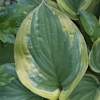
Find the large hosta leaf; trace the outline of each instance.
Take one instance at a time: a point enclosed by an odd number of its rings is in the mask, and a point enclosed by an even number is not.
[[[17,76],[15,68],[15,64],[13,64],[9,63],[9,64],[2,65],[2,67],[3,67],[5,72],[9,75],[16,78],[17,79],[15,79],[6,85],[2,87],[2,90],[0,90],[0,100],[47,100],[33,93],[23,86],[19,80]]]
[[[79,10],[84,10],[88,7],[92,0],[57,0],[57,2],[63,13],[64,13],[69,17],[72,19],[76,20],[79,19]]]
[[[100,38],[96,40],[93,45],[91,51],[89,55],[89,62],[91,69],[95,72],[100,73]]]
[[[63,14],[59,11],[51,7],[48,8],[43,2],[39,7],[29,14],[22,24],[20,28],[16,39],[15,46],[15,61],[16,65],[17,73],[21,82],[28,88],[33,92],[37,94],[46,98],[55,100],[59,98],[61,100],[65,100],[69,95],[83,76],[87,68],[88,62],[86,45],[82,36],[79,30],[67,16]]]
[[[99,87],[100,83],[97,77],[91,74],[86,74],[79,83],[69,97],[70,98],[66,100],[100,100],[100,85]]]

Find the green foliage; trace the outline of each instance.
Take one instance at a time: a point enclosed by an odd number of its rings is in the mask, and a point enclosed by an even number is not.
[[[98,39],[100,36],[100,26],[97,18],[95,18],[97,17],[92,14],[85,11],[80,11],[80,16],[81,14],[80,19],[81,23],[83,27],[86,32],[90,37],[93,42],[97,40],[95,39]]]
[[[93,14],[93,13],[97,13],[95,11],[99,8],[97,7],[100,0],[92,0],[91,4],[90,4],[86,10],[87,11]]]
[[[0,12],[0,23],[2,23],[2,22],[6,24],[8,23],[10,19],[11,19],[17,15],[20,15],[21,14],[28,9],[32,8],[34,6],[29,6],[31,5],[27,6],[23,5],[14,4],[9,6],[8,6],[6,10]],[[11,15],[12,15],[12,16],[11,17]],[[6,19],[6,20],[5,21],[5,19]]]
[[[74,90],[67,100],[100,100],[100,85],[99,87],[100,82],[97,77],[91,74],[86,74],[79,83]]]
[[[5,0],[0,0],[0,7],[4,1]]]
[[[49,100],[47,99],[54,100],[100,100],[100,0],[18,0],[18,3],[13,4],[8,6],[2,6],[4,0],[0,0],[0,100]],[[69,18],[76,20],[72,22]],[[87,53],[87,49],[89,57],[88,59]],[[89,58],[89,63],[87,62]],[[87,48],[86,46],[87,43]]]
[[[29,5],[28,6],[24,5],[12,4],[14,5],[11,5],[7,7],[6,8],[6,9],[1,11],[0,14],[0,26],[4,25],[2,26],[4,27],[0,27],[1,30],[5,30],[3,29],[5,28],[9,31],[5,33],[7,34],[8,33],[11,33],[8,35],[13,36],[12,32],[15,32],[13,33],[17,34],[18,29],[24,19],[27,15],[29,13],[28,9],[33,8],[33,6]],[[11,25],[11,24],[13,21],[14,23]],[[17,20],[14,19],[17,18]],[[4,33],[6,32],[3,33],[1,34],[5,34]],[[17,26],[16,24],[17,22]],[[28,13],[27,12],[28,10]]]
[[[100,73],[100,38],[98,38],[94,43],[90,53],[89,56],[89,62],[91,69],[95,72]]]
[[[5,82],[10,82],[7,84],[3,84],[6,85],[2,87],[2,90],[0,90],[0,100],[14,100],[12,99],[17,100],[23,100],[21,99],[28,100],[47,100],[45,99],[44,99],[41,97],[35,94],[30,91],[25,87],[24,87],[20,81],[19,80],[17,76],[15,68],[15,64],[9,63],[10,64],[5,64],[1,66],[0,67],[4,67],[2,68],[7,72],[2,72],[3,73],[2,75],[1,72],[2,70],[0,68],[0,78],[1,78],[1,74],[2,76],[2,80]],[[1,80],[0,81],[1,83]]]
[[[20,0],[17,2],[21,5],[34,5],[36,7],[40,5],[42,1],[43,0]],[[46,3],[50,6],[60,10],[57,3],[54,2],[50,0],[44,0],[45,2]]]
[[[0,45],[1,49],[0,47],[0,65],[7,63],[14,63],[14,45],[12,44],[6,44],[4,45],[1,41]]]
[[[9,28],[2,24],[0,24],[0,40],[4,43],[13,43],[14,45],[15,40],[15,36],[9,29]]]
[[[10,82],[15,79],[14,77],[8,74],[5,70],[5,66],[3,65],[1,65],[0,68],[0,91],[2,88],[2,86],[4,86],[8,84]]]
[[[31,28],[30,32],[27,43],[28,47],[29,50],[31,55],[34,60],[34,68],[36,65],[36,70],[37,68],[39,72],[43,74],[44,77],[48,79],[48,81],[47,81],[42,78],[37,76],[37,78],[29,76],[32,81],[36,84],[40,84],[35,88],[39,88],[39,89],[44,87],[45,90],[48,91],[47,89],[50,87],[49,91],[50,90],[53,91],[58,88],[62,89],[65,91],[70,87],[69,83],[72,82],[72,84],[74,80],[78,74],[78,70],[74,73],[74,68],[77,67],[77,69],[81,69],[84,66],[81,66],[81,53],[79,50],[79,38],[76,31],[74,31],[74,37],[73,46],[71,46],[68,32],[66,32],[66,35],[62,30],[61,25],[59,19],[58,19],[56,14],[53,15],[50,11],[46,6],[42,4],[42,5],[38,10],[37,12],[33,14],[33,16],[31,24]],[[71,80],[69,76],[68,76],[70,72],[72,73],[69,75],[73,75],[74,76]],[[67,59],[72,59],[68,62],[65,62],[69,60]],[[35,75],[34,71],[33,73],[32,72],[33,76]],[[77,66],[77,61],[80,64],[78,65]],[[64,73],[61,75],[62,71]],[[68,79],[70,81],[65,81]],[[59,68],[62,66],[62,69]],[[41,80],[42,81],[41,83],[39,82]],[[49,84],[44,84],[44,83],[48,83]],[[54,88],[50,88],[52,87],[54,87]],[[34,34],[37,33],[36,35]],[[68,74],[65,73],[67,72]],[[42,30],[41,28],[42,26]],[[42,54],[42,58],[41,56]],[[70,65],[70,69],[69,67]],[[46,13],[43,13],[44,12]],[[53,22],[55,23],[52,23]],[[39,80],[38,79],[39,77]],[[54,90],[51,90],[52,89]]]
[[[42,0],[18,0],[18,3],[22,5],[34,5],[36,7],[40,4]]]
[[[79,18],[79,10],[84,10],[89,6],[92,1],[93,0],[57,0],[57,2],[62,12],[64,13],[72,19],[74,20],[78,20]]]
[[[26,19],[23,22],[20,28],[16,38],[14,56],[15,54],[15,61],[18,74],[22,83],[28,88],[35,93],[46,98],[51,99],[58,99],[65,100],[77,84],[83,75],[86,70],[87,67],[87,51],[85,43],[84,45],[85,41],[84,40],[79,41],[81,37],[82,38],[81,34],[76,27],[71,21],[72,29],[76,28],[77,30],[76,30],[72,33],[69,31],[63,32],[62,26],[60,20],[61,20],[57,15],[57,14],[62,15],[63,19],[65,17],[62,13],[55,9],[55,12],[52,12],[48,7],[43,1],[42,3],[37,10],[36,9],[28,15]],[[22,74],[21,67],[23,70],[23,78],[21,74]],[[70,23],[70,19],[67,17],[66,18]],[[73,39],[69,36],[72,35]],[[81,41],[84,43],[82,44],[81,45]],[[86,55],[86,56],[83,56],[83,54]],[[51,94],[53,95],[51,97],[50,93]],[[68,29],[70,30],[70,26]],[[25,63],[21,62],[25,61]],[[30,67],[26,67],[26,65],[28,66]],[[27,82],[26,80],[27,77]]]
[[[100,0],[99,2],[96,6],[94,10],[94,14],[99,18],[100,14],[100,9],[99,11],[100,7]]]
[[[2,91],[0,91],[0,99],[3,100],[14,100],[12,99],[17,100],[22,100],[20,99],[29,100],[46,100],[46,99],[39,96],[33,93],[27,89],[22,85],[18,79],[17,79],[13,81],[9,84],[5,86],[4,86]]]

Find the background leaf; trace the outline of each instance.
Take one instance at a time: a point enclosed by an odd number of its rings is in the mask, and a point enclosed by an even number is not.
[[[70,98],[66,100],[100,100],[100,86],[99,85],[100,83],[97,77],[91,74],[86,74],[78,84],[74,90],[69,97]]]
[[[97,18],[92,14],[85,11],[82,11],[81,9],[80,13],[81,17],[80,15],[80,20],[83,27],[86,32],[90,37],[93,42],[97,40],[96,39],[100,37],[100,31],[99,33],[100,27],[100,26]]]
[[[22,5],[34,5],[36,7],[40,5],[43,0],[19,0],[18,3]],[[51,6],[59,10],[60,10],[58,6],[58,4],[51,0],[44,0],[46,4],[47,3],[50,7]]]
[[[70,18],[74,20],[78,20],[79,18],[79,10],[84,10],[89,6],[92,1],[93,0],[57,0],[57,2],[62,12],[64,13]]]
[[[95,7],[94,12],[94,16],[95,14],[98,19],[100,15],[100,9],[99,11],[100,7],[100,0],[99,1],[99,2]]]
[[[14,43],[15,41],[15,36],[9,29],[9,28],[2,24],[0,24],[0,40],[4,43]]]
[[[15,15],[20,15],[21,14],[25,11],[33,7],[34,5],[33,6],[29,5],[25,6],[26,5],[18,5],[17,3],[9,6],[7,6],[9,7],[5,10],[1,12],[0,13],[0,23],[4,22],[3,23],[5,22],[6,25],[11,18],[17,16]],[[6,19],[6,20],[5,21],[5,19]]]
[[[5,0],[0,0],[0,7],[4,1]]]
[[[4,71],[4,66],[2,66],[4,65],[0,66],[0,91],[2,88],[2,86],[6,85],[10,82],[15,79],[15,78],[11,76],[7,73]]]
[[[41,0],[18,0],[18,3],[22,5],[34,5],[36,7],[43,1]]]
[[[5,8],[7,9],[2,10],[0,14],[0,27],[1,25],[0,29],[4,32],[1,32],[2,43],[3,41],[5,44],[6,40],[5,38],[8,36],[9,37],[14,37],[14,33],[16,35],[19,28],[21,24],[24,19],[30,12],[31,11],[35,8],[34,5],[20,5],[16,3],[17,4],[13,4],[7,7]],[[6,29],[2,28],[2,24],[4,28],[5,26]],[[6,34],[4,31],[6,31],[7,28],[7,30]],[[11,43],[13,42],[8,42]],[[13,31],[13,35],[12,33]]]
[[[16,16],[9,20],[9,30],[11,31],[16,35],[18,31],[21,24],[27,15],[29,13],[27,12],[26,11],[24,15],[24,13],[20,15],[16,15]]]
[[[1,67],[3,67],[7,74],[8,75],[9,75],[16,78],[17,79],[15,79],[6,85],[2,87],[2,90],[0,90],[0,100],[47,100],[33,93],[23,86],[20,82],[18,78],[16,73],[15,64],[13,64],[9,63],[9,64],[2,65]]]
[[[94,14],[95,13],[94,10],[95,12],[95,7],[98,5],[99,1],[100,0],[92,0],[91,4],[90,4],[86,10],[86,11],[91,13]]]
[[[7,63],[14,63],[14,45],[12,44],[4,44],[6,45],[2,48],[0,48],[0,65]]]
[[[91,39],[94,43],[100,36],[100,26],[96,29],[95,30],[92,37],[91,38]]]
[[[100,38],[96,40],[93,45],[89,55],[89,63],[90,67],[94,72],[99,73],[100,73]]]

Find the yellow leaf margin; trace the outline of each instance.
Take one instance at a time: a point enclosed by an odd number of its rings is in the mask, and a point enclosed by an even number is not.
[[[63,90],[61,91],[58,89],[53,92],[42,91],[34,87],[32,87],[30,80],[27,75],[27,73],[30,74],[29,71],[31,69],[36,73],[41,76],[42,76],[37,69],[33,68],[34,67],[29,60],[29,59],[33,59],[32,58],[28,50],[27,45],[25,41],[25,37],[29,34],[30,30],[30,25],[33,13],[38,9],[39,8],[37,8],[28,15],[23,22],[20,27],[19,31],[18,31],[15,43],[14,51],[15,53],[15,63],[18,76],[20,80],[23,84],[25,86],[31,91],[45,98],[47,98],[51,100],[57,100],[59,98],[61,100],[66,100],[66,99],[70,94],[75,87],[81,79],[83,76],[87,68],[88,64],[88,60],[87,49],[85,41],[81,33],[74,23],[65,15],[61,12],[56,9],[52,8],[54,7],[49,7],[51,11],[56,13],[61,22],[63,30],[65,33],[68,29],[70,35],[71,43],[73,40],[73,32],[76,28],[76,32],[77,31],[81,41],[82,49],[82,60],[81,64],[85,63],[84,64],[84,68],[81,75],[79,76],[77,76],[77,78],[74,82],[70,89],[69,89],[66,91]]]

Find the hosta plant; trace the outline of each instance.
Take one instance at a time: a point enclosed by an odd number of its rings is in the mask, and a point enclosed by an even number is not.
[[[16,69],[18,76],[19,76],[22,83],[33,92],[37,94],[47,98],[56,100],[57,99],[65,100],[79,81],[83,75],[87,68],[87,62],[88,64],[87,58],[87,54],[86,45],[82,36],[80,32],[77,28],[68,17],[63,15],[62,13],[55,9],[50,7],[48,8],[44,2],[42,2],[39,7],[32,11],[26,18],[23,22],[18,32],[15,43],[15,61]],[[62,26],[60,21],[66,21],[66,23],[62,22]],[[69,28],[68,23],[72,24]],[[23,77],[22,74],[22,69],[23,71]],[[70,28],[71,30],[73,32],[70,32]],[[64,32],[63,30],[64,27]]]
[[[56,0],[58,1],[52,0],[18,0],[18,3],[12,5],[0,7],[0,100],[59,100],[99,100],[100,98],[100,56],[100,18],[98,13],[100,6],[99,7],[100,2],[98,1],[94,3],[94,0]],[[4,0],[0,0],[0,5],[2,4]],[[92,4],[92,10],[90,8]],[[96,12],[94,16],[94,11]]]

